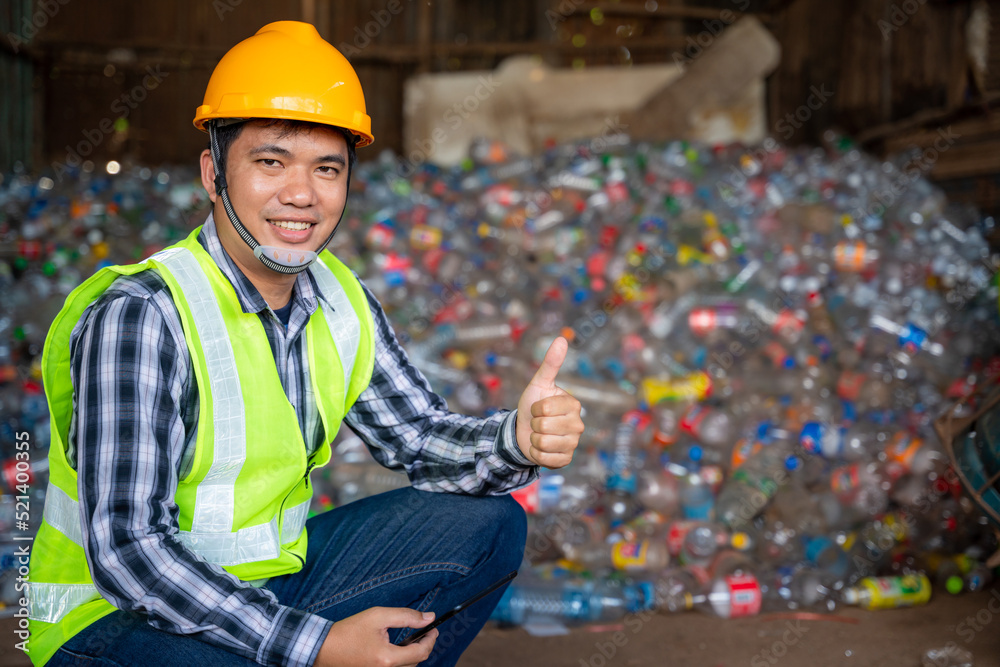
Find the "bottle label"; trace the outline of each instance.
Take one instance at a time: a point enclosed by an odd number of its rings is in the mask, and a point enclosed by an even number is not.
[[[925,344],[928,339],[928,334],[924,331],[911,323],[907,323],[903,328],[898,338],[898,344],[907,351],[911,353],[915,353]]]
[[[682,378],[666,380],[654,377],[649,377],[642,380],[641,385],[644,400],[651,406],[667,400],[702,400],[711,395],[713,388],[711,377],[703,371],[698,371]]]
[[[923,604],[929,601],[931,593],[931,587],[929,579],[924,575],[907,575],[888,577],[874,577],[862,579],[860,583],[870,594],[870,599],[865,606],[870,609],[887,608],[893,608]]]
[[[814,454],[820,454],[822,451],[822,441],[826,433],[826,429],[823,424],[816,422],[809,422],[804,425],[800,434],[800,445],[808,452]]]
[[[762,600],[762,596],[758,581],[753,575],[747,574],[726,576],[725,581],[730,594],[730,612],[729,617],[733,618],[752,615],[759,613]]]
[[[732,473],[730,478],[733,482],[737,482],[758,491],[768,499],[772,498],[777,491],[778,485],[776,481],[767,477],[762,478],[755,475],[751,475],[746,472],[745,468],[741,468]]]
[[[700,335],[704,335],[718,329],[718,319],[714,310],[709,308],[698,308],[690,311],[688,318],[688,324],[693,334]]]
[[[666,541],[669,553],[673,556],[677,556],[680,552],[687,533],[699,524],[695,521],[674,521],[671,525],[667,533]]]
[[[648,562],[649,540],[642,540],[637,542],[619,542],[614,544],[612,548],[612,561],[613,565],[616,569],[625,571],[646,569]]]
[[[834,493],[841,494],[848,493],[857,488],[859,481],[859,474],[860,468],[859,464],[852,464],[835,469],[831,474],[831,488]]]
[[[605,192],[610,202],[615,203],[628,200],[630,195],[627,185],[622,181],[618,181],[616,182],[605,184]]]
[[[836,265],[839,270],[847,272],[859,272],[863,270],[867,264],[866,245],[860,241],[851,242],[845,241],[841,241],[834,247],[834,260]]]
[[[537,514],[539,507],[539,481],[537,481],[527,486],[512,492],[510,494],[522,507],[527,514]]]
[[[784,346],[777,341],[772,341],[763,347],[763,352],[771,361],[776,368],[787,368],[791,365],[794,365],[794,361],[788,353]]]
[[[904,467],[907,471],[911,469],[914,458],[916,454],[923,444],[923,440],[905,431],[897,433],[892,442],[886,450],[886,454],[889,460],[898,463]]]
[[[710,499],[704,502],[696,503],[686,503],[682,505],[682,514],[686,520],[709,521],[713,519],[714,511],[714,500]]]
[[[843,399],[851,401],[856,401],[868,379],[864,374],[853,371],[844,371],[838,380],[837,385],[837,393]]]
[[[701,424],[708,415],[709,410],[699,405],[694,405],[684,414],[680,422],[681,429],[687,433],[696,436]]]
[[[748,458],[762,448],[761,443],[751,438],[744,438],[737,442],[732,451],[731,464],[731,469],[736,470],[745,463]]]
[[[795,335],[803,329],[805,323],[804,318],[794,311],[788,309],[784,309],[778,313],[771,329],[776,333],[790,337]]]

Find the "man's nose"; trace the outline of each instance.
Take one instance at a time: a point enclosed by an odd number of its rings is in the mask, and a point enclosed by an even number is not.
[[[292,205],[298,207],[306,207],[314,204],[316,194],[308,170],[304,169],[293,168],[288,170],[286,180],[278,195],[280,203]]]

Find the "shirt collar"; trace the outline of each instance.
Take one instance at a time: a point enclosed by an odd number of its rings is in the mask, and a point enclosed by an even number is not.
[[[238,267],[223,247],[212,212],[210,211],[197,240],[206,250],[232,285],[244,313],[258,313],[268,308],[267,303],[253,284]],[[311,272],[307,270],[297,274],[291,300],[311,315],[318,306],[317,296],[319,291]]]

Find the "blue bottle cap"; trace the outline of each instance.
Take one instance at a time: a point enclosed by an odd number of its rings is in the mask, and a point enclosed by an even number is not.
[[[807,422],[803,427],[799,437],[800,445],[807,451],[814,454],[819,454],[821,451],[821,444],[823,433],[823,424],[816,422]]]

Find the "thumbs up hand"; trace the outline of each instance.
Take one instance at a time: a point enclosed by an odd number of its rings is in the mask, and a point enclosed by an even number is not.
[[[564,337],[558,337],[551,344],[541,365],[519,399],[516,423],[516,439],[521,450],[532,463],[549,468],[560,468],[570,463],[584,428],[580,402],[555,384],[556,377],[567,355],[568,343]]]

